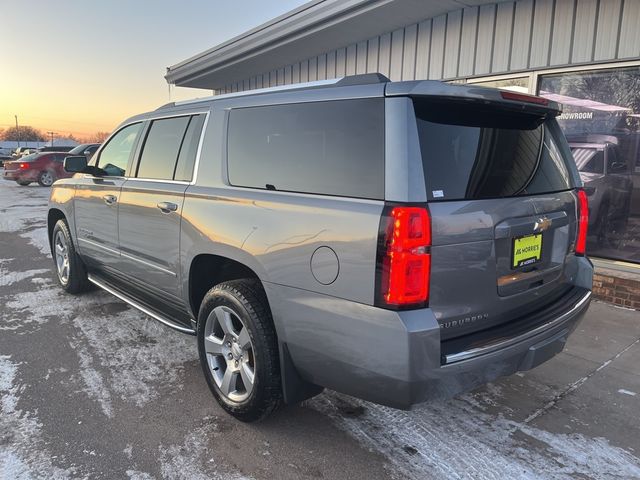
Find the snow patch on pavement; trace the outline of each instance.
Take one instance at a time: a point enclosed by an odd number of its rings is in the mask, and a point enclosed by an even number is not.
[[[139,408],[158,397],[162,388],[176,389],[182,387],[181,379],[184,363],[199,360],[194,337],[176,334],[140,312],[127,307],[124,311],[104,315],[97,308],[74,318],[73,324],[80,333],[78,337],[82,339],[74,343],[81,361],[86,361],[82,368],[89,371],[83,378],[91,396],[98,399],[105,414],[110,417],[112,412],[109,392],[120,397],[121,401],[132,402]]]
[[[0,287],[9,286],[13,284],[21,281],[25,279],[50,272],[50,269],[36,269],[24,271],[10,271],[7,269],[0,263]]]
[[[130,480],[153,480],[156,478],[145,472],[140,472],[135,470],[127,470],[126,473]]]
[[[211,454],[208,450],[206,440],[217,436],[217,427],[214,423],[196,429],[185,437],[183,445],[173,445],[167,448],[160,447],[160,459],[162,478],[169,480],[187,479],[194,480],[248,480],[252,478],[233,473],[220,473],[216,471],[219,467],[213,458],[205,459],[207,453]]]
[[[465,395],[446,402],[432,402],[407,412],[376,405],[332,392],[328,392],[309,401],[309,405],[332,418],[339,426],[368,447],[385,454],[392,467],[390,473],[397,474],[399,478],[421,480],[425,478],[495,480],[507,478],[530,479],[562,479],[579,477],[596,478],[640,478],[640,459],[600,438],[590,438],[577,434],[554,434],[526,424],[505,419],[502,414],[489,415],[477,406],[491,406],[491,395],[486,393]],[[345,415],[345,409],[359,414]]]
[[[27,227],[36,225],[41,226],[46,225],[46,209],[50,192],[50,189],[20,187],[17,184],[13,185],[4,185],[0,192],[0,223],[0,232],[18,232]]]
[[[9,296],[5,304],[6,308],[0,317],[3,321],[0,326],[0,330],[20,330],[20,334],[32,332],[33,328],[46,323],[53,318],[60,323],[69,319],[72,314],[72,310],[77,302],[77,298],[66,295],[60,288],[54,288],[51,279],[41,279],[32,277],[32,282],[37,284],[41,287],[35,291],[27,291]]]
[[[40,251],[44,256],[51,257],[51,248],[49,243],[48,232],[46,228],[35,228],[20,234],[20,237],[24,238],[32,245]]]
[[[40,436],[40,425],[36,416],[30,412],[24,412],[18,409],[19,393],[24,387],[15,383],[19,365],[12,362],[10,356],[0,356],[0,478],[16,480],[46,479],[59,480],[72,478],[75,472],[72,468],[63,470],[53,465]]]

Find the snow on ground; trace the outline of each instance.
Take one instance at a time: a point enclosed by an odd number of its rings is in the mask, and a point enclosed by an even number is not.
[[[0,355],[0,440],[0,478],[16,480],[47,479],[54,480],[72,478],[74,473],[72,468],[63,470],[54,466],[43,442],[40,437],[40,425],[37,417],[34,412],[23,411],[17,408],[20,393],[25,386],[19,384],[17,377],[19,365],[12,362],[9,356]]]
[[[122,401],[131,402],[140,408],[160,394],[160,388],[157,384],[158,378],[162,378],[164,387],[181,388],[180,380],[184,363],[198,359],[194,338],[186,335],[168,334],[167,329],[154,320],[135,310],[127,308],[118,313],[111,313],[106,317],[95,317],[95,311],[87,310],[72,320],[82,341],[72,343],[72,347],[76,348],[83,365],[83,376],[90,394],[98,399],[106,415],[111,417],[110,394],[119,396]],[[106,369],[108,374],[102,374],[93,367],[94,363],[100,365],[102,370]]]
[[[205,446],[209,438],[219,436],[216,424],[208,422],[208,426],[197,428],[185,438],[183,445],[174,445],[160,449],[161,456],[160,456],[162,476],[168,480],[178,480],[182,479],[199,480],[250,480],[250,477],[231,474],[206,474],[202,472],[200,465],[207,453],[212,457],[205,461],[215,469],[216,463],[214,452],[208,452]]]
[[[493,415],[486,412],[487,407],[495,405],[499,390],[494,390],[494,396],[490,393],[468,394],[447,402],[434,402],[419,406],[409,412],[392,409],[330,392],[309,401],[311,406],[332,418],[341,428],[373,449],[384,453],[401,478],[421,480],[426,478],[459,479],[524,479],[528,480],[582,478],[604,479],[615,478],[629,479],[640,478],[640,464],[637,458],[622,449],[612,446],[604,438],[590,438],[577,434],[555,434],[524,424],[505,419],[501,414]],[[344,411],[357,413],[345,416]]]

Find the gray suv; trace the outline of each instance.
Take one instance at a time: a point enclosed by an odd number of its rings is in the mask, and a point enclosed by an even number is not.
[[[263,418],[282,404],[301,401],[327,388],[400,409],[432,398],[446,398],[499,377],[532,368],[559,353],[590,303],[593,267],[585,254],[588,213],[586,196],[568,145],[555,120],[560,106],[546,99],[490,89],[429,81],[391,82],[379,75],[367,75],[174,103],[124,121],[87,164],[86,157],[66,157],[65,166],[75,177],[55,182],[50,199],[48,229],[58,280],[67,293],[78,293],[94,283],[170,327],[197,336],[201,364],[210,389],[224,410],[246,422]]]

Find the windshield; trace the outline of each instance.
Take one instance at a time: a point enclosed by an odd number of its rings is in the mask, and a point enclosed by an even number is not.
[[[604,174],[604,151],[593,148],[589,148],[573,147],[572,151],[577,167],[580,172]]]
[[[416,101],[414,103],[428,197],[431,200],[448,200],[496,198],[556,192],[573,188],[571,178],[553,130],[539,117],[474,106],[445,104],[436,102]]]

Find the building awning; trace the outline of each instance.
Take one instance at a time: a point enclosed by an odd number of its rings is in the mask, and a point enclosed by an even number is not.
[[[168,68],[165,77],[168,83],[186,87],[214,89],[239,81],[357,42],[366,40],[379,34],[392,31],[411,23],[436,16],[465,7],[493,3],[497,0],[313,0],[264,24]]]

